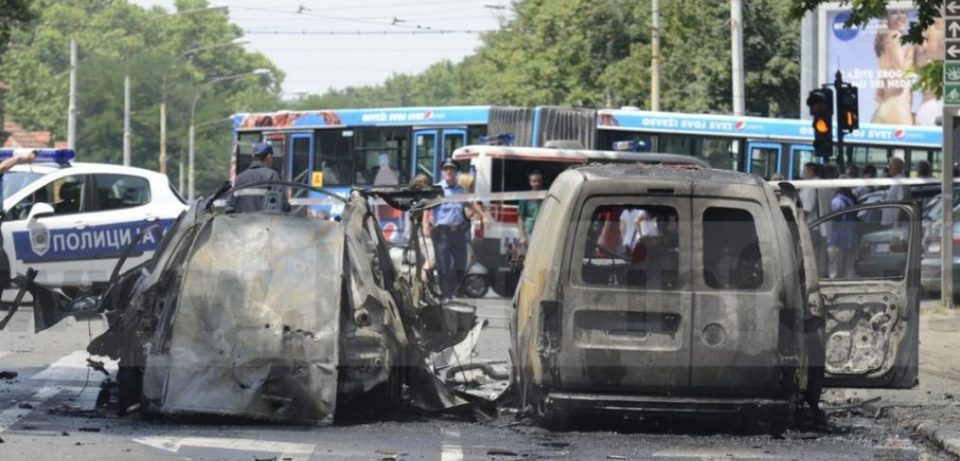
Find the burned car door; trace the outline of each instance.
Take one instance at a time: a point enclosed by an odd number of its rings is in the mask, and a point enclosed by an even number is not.
[[[592,197],[586,200],[575,223],[577,230],[569,261],[570,282],[563,295],[562,324],[564,340],[558,354],[560,381],[566,389],[588,389],[592,391],[682,393],[688,388],[690,376],[691,293],[686,275],[691,272],[690,188],[677,190],[670,184],[671,195],[646,194]]]
[[[784,280],[777,272],[781,258],[773,236],[775,230],[769,211],[754,194],[727,186],[719,188],[701,184],[693,200],[694,284],[694,308],[691,323],[691,387],[697,391],[729,396],[777,397],[781,393],[783,354],[778,326],[780,322],[780,297]]]
[[[819,288],[825,312],[825,361],[826,385],[834,387],[865,387],[912,388],[917,382],[918,370],[920,270],[920,210],[918,204],[903,202],[887,202],[847,208],[825,216],[810,225],[819,273]]]

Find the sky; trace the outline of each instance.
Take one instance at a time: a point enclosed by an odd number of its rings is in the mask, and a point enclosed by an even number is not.
[[[267,2],[252,0],[210,0],[212,6],[227,6],[231,20],[245,30],[246,49],[266,54],[286,74],[283,86],[284,96],[292,99],[307,93],[320,94],[329,89],[381,83],[393,73],[416,73],[443,59],[457,61],[473,52],[479,45],[478,35],[474,33],[431,34],[409,35],[429,27],[434,30],[468,31],[497,29],[499,18],[509,14],[509,0],[274,0]],[[173,0],[130,0],[136,4],[147,7],[158,6],[173,10]],[[352,33],[358,31],[371,35],[304,35],[303,31]],[[275,32],[294,33],[298,35],[280,35]],[[395,35],[382,35],[385,30]]]

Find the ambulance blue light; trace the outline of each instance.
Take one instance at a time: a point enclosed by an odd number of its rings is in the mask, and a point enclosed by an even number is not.
[[[513,145],[516,139],[515,134],[511,133],[504,133],[504,134],[485,136],[480,138],[480,144],[490,145],[507,146]]]
[[[75,159],[76,155],[74,149],[42,148],[37,150],[36,162],[41,162],[62,164],[66,164]],[[0,148],[0,161],[13,157],[18,149],[10,148]]]

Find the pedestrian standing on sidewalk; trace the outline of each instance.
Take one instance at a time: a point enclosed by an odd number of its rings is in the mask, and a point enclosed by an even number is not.
[[[857,213],[849,212],[834,218],[828,239],[828,275],[830,279],[841,278],[849,278],[855,276],[855,269],[857,242]],[[856,204],[856,199],[850,188],[839,188],[831,202],[831,212],[837,212],[852,207]]]
[[[540,208],[542,201],[541,199],[530,199],[526,200],[520,200],[518,204],[518,219],[517,223],[520,236],[520,244],[525,248],[527,248],[529,237],[532,233]],[[528,178],[531,191],[541,191],[543,182],[541,171],[535,170],[530,173]]]
[[[435,209],[424,221],[426,228],[434,243],[437,273],[439,280],[442,303],[448,302],[454,295],[465,269],[467,254],[467,245],[465,231],[468,222],[465,215],[466,202],[460,201],[446,201]],[[443,179],[438,185],[443,189],[445,198],[449,199],[458,195],[464,195],[467,191],[457,182],[458,166],[449,158],[442,166],[443,174]],[[482,210],[478,209],[474,203],[469,204],[479,216],[483,217]]]

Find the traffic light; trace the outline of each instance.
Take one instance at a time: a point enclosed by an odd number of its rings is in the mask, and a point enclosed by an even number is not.
[[[837,97],[838,123],[838,130],[849,133],[859,128],[859,121],[858,88],[853,86],[843,86],[838,91]]]
[[[810,114],[813,120],[814,138],[814,148],[817,155],[821,157],[830,157],[833,153],[833,132],[832,128],[833,108],[833,91],[826,88],[812,90],[809,95],[806,102],[810,110]]]

